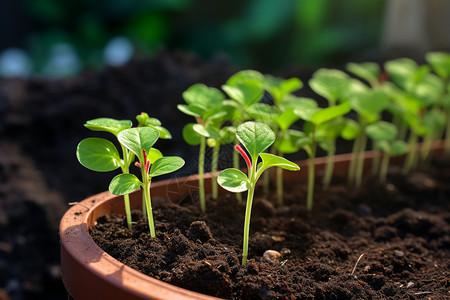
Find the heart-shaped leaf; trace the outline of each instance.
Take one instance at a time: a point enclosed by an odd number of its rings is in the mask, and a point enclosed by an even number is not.
[[[144,151],[148,154],[151,148],[157,140],[159,136],[159,131],[151,127],[139,127],[137,128],[132,128],[125,130],[121,131],[118,135],[119,142],[136,155],[141,163],[144,160],[142,150],[146,150]]]
[[[216,107],[219,106],[224,99],[224,96],[221,91],[215,88],[210,88],[203,84],[195,84],[187,89],[182,95],[184,99],[190,106],[194,105],[204,111],[207,111]]]
[[[183,130],[182,134],[185,141],[190,145],[199,145],[201,141],[201,135],[197,133],[194,129],[194,125],[198,125],[197,124],[189,123],[183,129]]]
[[[253,104],[259,101],[263,95],[263,91],[260,85],[253,82],[246,81],[241,83],[238,83],[234,86],[227,85],[223,85],[222,88],[231,99],[239,103],[245,107],[249,107]]]
[[[81,141],[78,145],[76,153],[78,159],[81,164],[87,168],[91,170],[101,172],[105,172],[112,171],[120,167],[121,158],[116,148],[113,143],[105,139],[97,138],[88,138]]]
[[[225,189],[231,192],[237,193],[246,191],[250,188],[250,184],[248,180],[247,175],[241,171],[236,169],[226,169],[219,174],[217,180],[218,184]]]
[[[142,185],[141,181],[134,175],[132,174],[122,174],[115,176],[111,181],[109,186],[109,190],[112,194],[117,195],[123,195],[128,194],[140,188]]]
[[[236,131],[236,135],[238,139],[244,146],[247,150],[251,157],[253,161],[256,161],[258,155],[268,148],[275,140],[275,135],[268,125],[263,123],[255,122],[246,122],[239,126]]]
[[[83,125],[87,128],[94,131],[104,131],[109,132],[117,136],[120,131],[131,128],[132,126],[132,121],[128,120],[118,120],[110,118],[98,118],[91,120],[88,121]]]
[[[171,173],[181,168],[185,163],[183,159],[179,157],[173,156],[172,157],[168,156],[169,157],[162,157],[156,160],[151,167],[149,174],[150,177],[153,177]]]

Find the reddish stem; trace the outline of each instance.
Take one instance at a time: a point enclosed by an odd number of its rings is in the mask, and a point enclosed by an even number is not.
[[[249,157],[242,147],[240,145],[236,145],[235,147],[238,152],[242,155],[246,162],[247,166],[249,170],[252,168],[252,165]]]

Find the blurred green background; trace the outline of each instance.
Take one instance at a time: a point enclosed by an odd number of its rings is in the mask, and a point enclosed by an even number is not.
[[[388,19],[394,3],[408,5],[403,12],[415,22],[420,22],[411,10],[421,10],[433,2],[437,12],[449,7],[444,0],[390,0],[367,0],[361,1],[345,0],[132,0],[2,0],[0,7],[0,74],[7,76],[15,73],[25,76],[30,74],[57,77],[73,75],[86,68],[102,68],[105,64],[119,65],[125,62],[132,56],[150,55],[162,49],[172,50],[177,49],[194,53],[207,60],[218,54],[224,54],[239,68],[257,68],[266,72],[273,72],[294,66],[311,67],[336,64],[353,60],[369,59],[374,60],[380,58],[383,40],[386,41],[386,26],[392,26]],[[441,45],[432,45],[428,48],[447,47],[449,43],[445,42]],[[11,58],[21,61],[22,65],[12,65]],[[444,34],[449,34],[447,21]],[[396,20],[395,14],[389,18]]]

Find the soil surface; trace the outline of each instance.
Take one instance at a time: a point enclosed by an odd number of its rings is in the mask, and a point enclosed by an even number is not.
[[[367,179],[361,192],[356,193],[347,188],[344,178],[337,178],[326,193],[317,188],[313,211],[310,215],[305,209],[305,185],[286,183],[285,206],[278,206],[273,195],[265,196],[258,190],[255,198],[250,229],[249,260],[245,268],[240,265],[245,204],[238,202],[233,194],[207,200],[207,214],[200,213],[198,203],[178,205],[169,203],[163,199],[155,199],[154,215],[156,222],[157,238],[149,238],[148,222],[136,210],[133,216],[136,223],[131,231],[127,229],[122,216],[102,216],[91,230],[94,240],[109,254],[133,268],[163,281],[198,292],[229,299],[450,299],[450,164],[442,161],[434,161],[431,166],[423,167],[406,177],[398,169],[392,168],[386,184],[379,184],[375,178]]]

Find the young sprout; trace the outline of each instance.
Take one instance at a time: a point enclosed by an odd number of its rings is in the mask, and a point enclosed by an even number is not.
[[[443,88],[442,92],[438,101],[442,108],[446,120],[445,127],[445,143],[444,141],[445,152],[447,156],[450,156],[450,53],[440,52],[431,52],[426,55],[426,59],[428,63],[431,67],[435,74],[439,76],[441,80]]]
[[[304,149],[307,153],[309,157],[308,181],[307,200],[307,210],[311,212],[313,205],[313,199],[315,176],[315,172],[314,163],[316,154],[317,144],[324,141],[324,135],[318,135],[317,132],[324,132],[323,126],[327,126],[327,123],[349,112],[351,108],[348,103],[342,103],[340,105],[329,107],[323,109],[311,106],[311,104],[303,105],[303,107],[298,106],[294,110],[294,112],[297,116],[306,121],[303,130],[306,135],[305,137],[297,140],[297,146]],[[311,102],[305,102],[306,104]]]
[[[298,165],[281,157],[263,152],[275,142],[275,135],[268,125],[256,122],[246,122],[238,127],[236,131],[236,137],[242,143],[248,154],[245,151],[240,145],[236,145],[236,149],[244,158],[248,168],[248,176],[239,170],[234,168],[225,170],[220,173],[218,177],[218,183],[225,189],[231,192],[240,193],[248,190],[244,223],[243,250],[242,265],[245,266],[247,261],[250,221],[252,204],[256,183],[263,172],[267,169],[274,166],[293,171],[296,171],[300,169]],[[258,163],[260,157],[262,161]]]
[[[134,161],[134,154],[121,145],[122,157],[120,156],[119,152],[113,143],[103,138],[86,138],[79,143],[77,147],[76,154],[78,161],[85,167],[91,170],[99,172],[108,172],[120,168],[123,174],[129,174],[129,165]],[[85,127],[94,131],[102,131],[112,133],[116,138],[121,131],[128,129],[132,127],[132,121],[128,120],[119,120],[108,118],[98,118],[86,122]],[[124,201],[127,224],[128,228],[131,228],[132,223],[129,199],[128,194],[124,194]]]
[[[261,115],[260,120],[270,126],[276,135],[277,139],[270,149],[270,153],[283,156],[283,154],[294,153],[284,147],[277,147],[277,145],[285,144],[286,143],[276,142],[280,139],[286,140],[292,131],[288,131],[288,128],[298,119],[293,112],[293,109],[289,103],[295,101],[296,97],[291,94],[296,91],[297,91],[303,87],[303,83],[297,78],[292,78],[286,79],[265,75],[263,88],[272,96],[273,104],[266,109],[268,113],[265,115]],[[281,168],[277,168],[276,171],[276,177],[277,197],[279,205],[283,205],[283,172]],[[265,172],[263,179],[264,186],[263,184],[264,193],[267,194],[269,190],[270,178],[270,172]],[[297,148],[294,152],[298,152]]]
[[[393,124],[383,121],[378,121],[378,122],[371,124],[366,127],[366,132],[367,136],[371,138],[374,142],[376,150],[377,149],[383,150],[384,154],[379,171],[379,179],[381,183],[385,183],[386,179],[387,171],[389,164],[390,157],[404,154],[407,150],[407,146],[405,142],[400,140],[395,140],[397,133],[397,129]]]
[[[230,99],[224,101],[224,106],[228,108],[231,112],[232,118],[232,125],[235,127],[239,126],[242,122],[253,119],[249,112],[255,112],[263,110],[264,105],[254,110],[253,107],[262,99],[264,92],[262,87],[264,83],[264,76],[259,72],[251,70],[244,70],[232,75],[222,87],[223,91],[227,94]],[[239,169],[239,154],[236,152],[233,153],[233,167]],[[242,200],[242,196],[237,193],[237,199]]]
[[[179,110],[188,115],[195,117],[197,124],[190,123],[185,126],[183,130],[183,137],[188,144],[193,145],[200,145],[198,167],[200,204],[202,212],[206,211],[204,180],[204,167],[206,143],[206,139],[211,137],[211,133],[213,128],[209,125],[211,121],[217,120],[222,118],[228,113],[222,109],[222,105],[224,98],[223,94],[217,89],[208,87],[202,84],[195,84],[189,88],[183,93],[183,97],[187,104],[188,105],[179,105],[177,106]]]
[[[345,98],[353,110],[357,112],[358,116],[357,127],[351,122],[347,123],[346,134],[350,133],[357,133],[352,152],[352,160],[350,166],[348,180],[349,180],[349,184],[354,185],[357,190],[361,189],[364,164],[364,151],[366,150],[367,138],[365,130],[367,126],[379,120],[381,112],[389,105],[389,98],[382,90],[374,90],[364,89],[356,90],[356,89],[348,94]]]
[[[313,91],[326,99],[330,107],[334,107],[339,99],[342,97],[343,91],[346,88],[349,78],[344,72],[332,69],[320,69],[314,73],[313,78],[308,82]],[[325,140],[322,142],[322,146],[327,152],[327,163],[323,180],[323,187],[325,190],[329,187],[332,177],[334,166],[334,158],[336,146],[336,140],[339,136],[344,125],[343,118],[336,118],[328,124],[327,129],[323,131]]]
[[[114,177],[109,186],[109,190],[112,194],[119,195],[123,195],[128,194],[140,188],[143,188],[143,202],[145,202],[145,207],[149,225],[150,234],[152,238],[156,236],[151,203],[150,189],[151,181],[154,177],[170,173],[180,169],[185,163],[183,159],[175,156],[171,157],[163,157],[159,151],[152,148],[159,136],[159,130],[149,127],[140,127],[136,128],[132,128],[121,131],[118,135],[119,142],[136,156],[139,161],[135,164],[141,169],[141,181],[134,174],[121,174]]]

